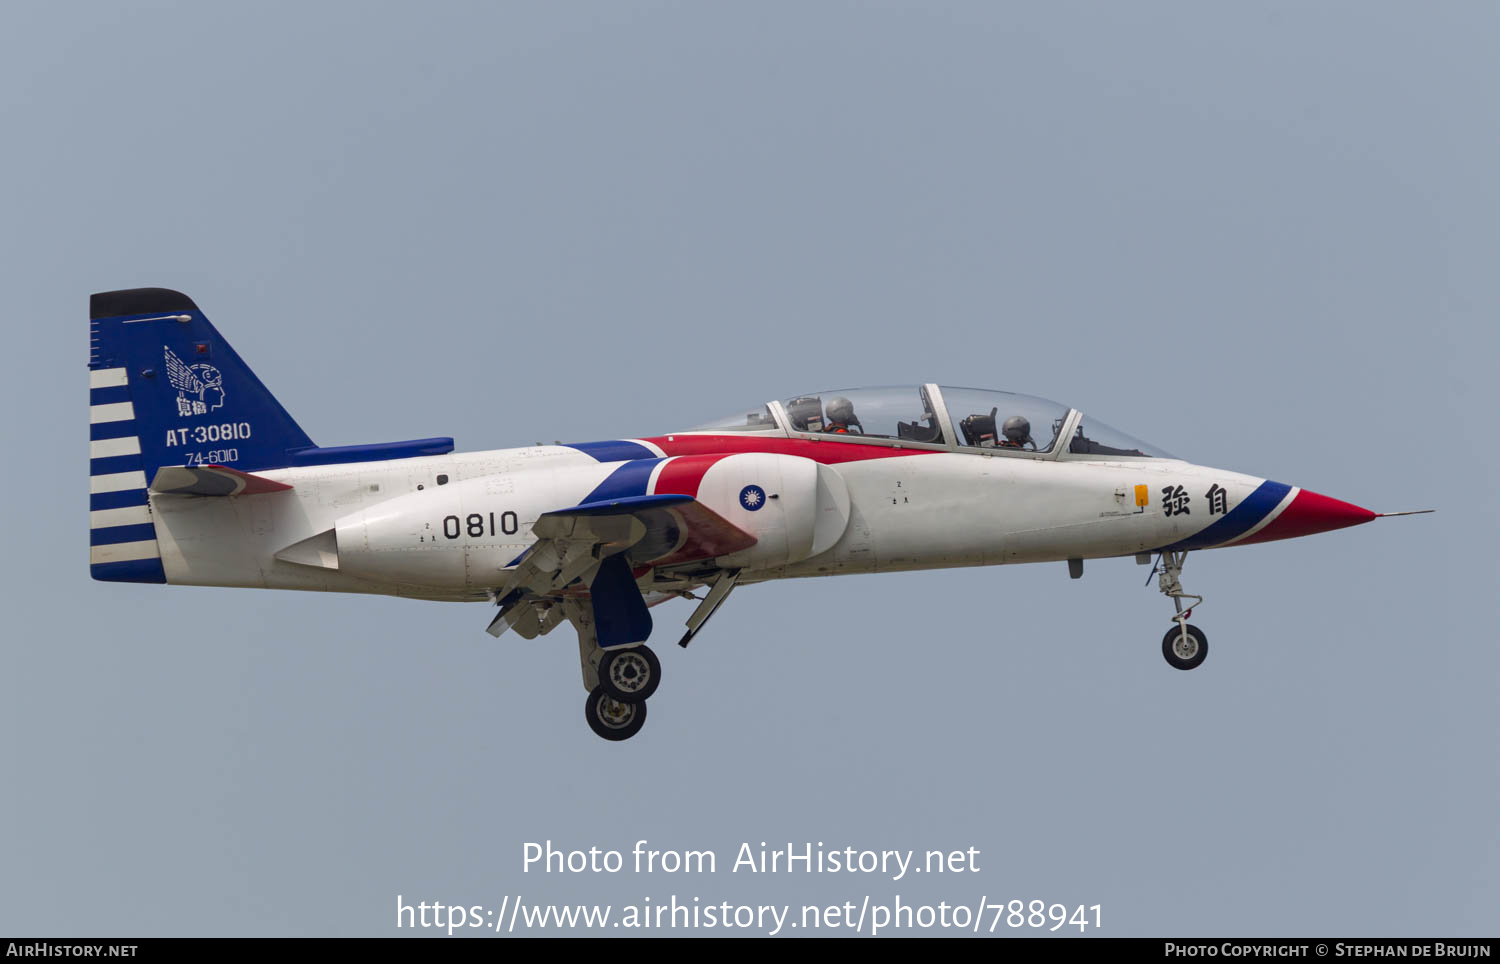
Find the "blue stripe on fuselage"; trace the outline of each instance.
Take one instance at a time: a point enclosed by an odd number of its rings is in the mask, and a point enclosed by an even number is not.
[[[624,462],[579,503],[587,504],[645,495],[650,478],[656,466],[665,460],[661,457]]]
[[[1207,548],[1223,544],[1244,534],[1260,522],[1279,505],[1292,488],[1282,483],[1266,480],[1254,491],[1224,516],[1193,535],[1176,543],[1158,548],[1151,551],[1183,551]]]
[[[579,443],[570,443],[565,445],[589,455],[600,462],[616,462],[658,458],[657,454],[640,443],[620,440]]]

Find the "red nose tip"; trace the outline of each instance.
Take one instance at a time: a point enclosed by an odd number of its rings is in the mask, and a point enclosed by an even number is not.
[[[1302,488],[1289,505],[1265,527],[1241,543],[1250,543],[1291,538],[1362,524],[1377,518],[1377,514],[1368,509]]]

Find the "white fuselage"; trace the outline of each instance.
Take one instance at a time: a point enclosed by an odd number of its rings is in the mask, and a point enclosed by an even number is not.
[[[1210,522],[1201,492],[1217,485],[1231,508],[1255,490],[1264,480],[1169,459],[1043,459],[973,453],[914,450],[873,458],[813,464],[805,482],[792,480],[808,457],[789,455],[730,455],[703,477],[699,500],[777,549],[739,559],[745,582],[780,578],[1107,557],[1146,552],[1192,535]],[[391,594],[431,599],[484,600],[505,581],[505,573],[534,541],[532,526],[541,514],[578,505],[626,463],[602,462],[572,446],[537,446],[420,458],[269,470],[258,474],[293,487],[283,492],[227,498],[153,494],[149,503],[169,583]],[[773,479],[767,490],[785,488],[788,495],[752,515],[733,502],[741,479]],[[642,573],[642,589],[681,589],[698,583],[690,571]],[[1193,495],[1189,511],[1168,513],[1161,493],[1179,486]],[[798,529],[799,502],[817,532],[800,541],[780,531]],[[656,485],[674,459],[656,459],[645,488]],[[827,441],[822,450],[853,443]]]

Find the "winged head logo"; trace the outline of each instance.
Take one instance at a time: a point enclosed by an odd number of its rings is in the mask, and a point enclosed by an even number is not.
[[[215,366],[203,363],[187,365],[168,347],[164,347],[166,371],[171,386],[177,390],[177,407],[179,415],[184,417],[205,414],[223,407],[226,394],[222,384],[222,375]]]

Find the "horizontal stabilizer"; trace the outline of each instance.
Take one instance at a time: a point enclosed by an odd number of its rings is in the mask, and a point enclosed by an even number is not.
[[[286,456],[290,466],[305,466],[388,460],[445,455],[451,453],[456,446],[452,437],[433,437],[413,440],[370,444],[329,447],[313,447],[289,451]]]
[[[209,496],[217,497],[262,494],[293,489],[290,485],[222,466],[213,465],[197,467],[177,466],[162,466],[157,472],[150,486],[151,493],[162,494]]]

